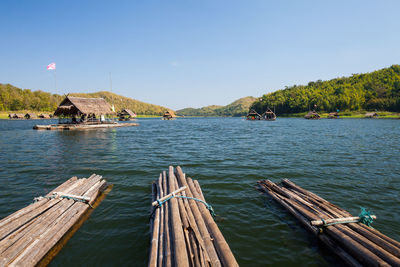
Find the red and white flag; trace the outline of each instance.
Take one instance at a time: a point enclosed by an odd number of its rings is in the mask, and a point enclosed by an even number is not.
[[[51,63],[47,66],[47,70],[55,70],[56,68],[56,63]]]

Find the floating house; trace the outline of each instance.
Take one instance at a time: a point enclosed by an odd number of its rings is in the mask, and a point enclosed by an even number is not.
[[[37,119],[37,115],[33,113],[28,113],[24,115],[25,119]]]
[[[12,120],[13,119],[24,119],[25,115],[23,114],[13,114]],[[9,117],[11,115],[10,113]]]
[[[115,115],[110,105],[102,98],[88,98],[67,96],[61,103],[58,107],[54,113],[54,116],[58,116],[63,123],[70,123],[77,124],[75,123],[88,124],[98,124],[106,122],[105,117]]]
[[[261,116],[262,119],[265,120],[272,121],[276,120],[276,115],[272,110],[268,108]]]
[[[320,115],[315,111],[310,111],[303,117],[306,119],[312,119],[317,120],[315,119],[320,119]]]
[[[246,118],[248,120],[259,120],[261,119],[261,115],[258,113],[253,109],[251,109],[247,115]]]
[[[88,98],[67,96],[58,107],[53,115],[59,117],[59,123],[54,125],[38,125],[34,126],[34,129],[41,130],[68,130],[89,129],[108,128],[119,127],[138,126],[138,123],[128,123],[120,124],[114,121],[112,118],[115,114],[109,104],[102,98]]]
[[[123,109],[122,111],[118,113],[119,121],[125,121],[136,120],[134,119],[138,116],[136,114],[129,109]]]
[[[339,113],[337,112],[332,112],[328,114],[328,119],[338,119],[339,117]]]
[[[370,112],[365,114],[365,118],[377,118],[378,116],[379,115],[375,112]]]
[[[177,117],[174,112],[175,111],[169,110],[165,112],[162,118],[164,120],[172,120],[176,118]]]
[[[49,119],[52,117],[48,114],[43,114],[43,113],[39,115],[39,118],[44,119]]]
[[[15,113],[11,113],[8,115],[9,119],[13,119],[15,115]]]

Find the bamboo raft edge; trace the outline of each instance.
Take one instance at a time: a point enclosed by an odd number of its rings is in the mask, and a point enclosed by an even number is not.
[[[111,128],[126,127],[139,126],[139,124],[137,123],[107,123],[103,124],[95,124],[91,125],[79,124],[62,124],[42,125],[36,125],[32,128],[35,130],[89,130],[96,129]]]

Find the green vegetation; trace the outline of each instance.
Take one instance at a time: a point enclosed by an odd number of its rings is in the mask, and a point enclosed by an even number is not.
[[[343,111],[381,110],[395,112],[400,112],[400,65],[393,65],[393,66],[369,73],[363,74],[354,74],[350,77],[345,77],[324,81],[309,82],[308,85],[295,85],[272,93],[266,94],[252,104],[251,108],[253,108],[260,113],[264,112],[268,107],[275,108],[277,115],[307,112],[311,108],[312,110],[316,104],[317,111],[333,112],[338,109]]]
[[[177,111],[177,115],[182,116],[232,116],[237,117],[246,115],[251,105],[256,99],[256,98],[249,96],[237,100],[230,104],[226,106],[220,106],[214,105],[196,109],[194,108],[188,108],[182,109]]]
[[[11,111],[19,111],[17,113],[25,113],[21,110],[29,110],[33,113],[40,112],[45,112],[50,113],[54,112],[58,105],[63,100],[65,96],[43,92],[44,91],[32,91],[29,89],[21,89],[9,84],[0,84],[0,111],[6,111],[11,114]],[[163,114],[167,108],[156,105],[153,105],[105,91],[85,94],[83,93],[72,93],[71,96],[88,97],[102,97],[110,104],[115,106],[115,110],[118,111],[126,108],[131,110],[138,114],[145,115],[157,115],[159,116]]]

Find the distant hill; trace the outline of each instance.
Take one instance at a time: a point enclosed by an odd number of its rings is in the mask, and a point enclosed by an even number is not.
[[[241,98],[226,106],[222,106],[214,105],[196,109],[194,108],[188,108],[182,109],[177,111],[177,115],[182,116],[182,115],[187,116],[243,116],[247,114],[249,108],[256,99],[256,98],[249,96],[247,97]]]
[[[37,91],[32,91],[29,89],[21,89],[9,84],[0,84],[0,111],[7,111],[28,110],[37,111],[54,112],[59,104],[65,96],[44,92],[39,90]],[[115,110],[118,111],[124,108],[130,109],[138,114],[145,115],[162,115],[167,108],[160,106],[146,103],[133,99],[105,91],[93,93],[71,93],[70,96],[91,97],[102,97],[110,104],[115,106]]]
[[[317,111],[321,111],[330,112],[338,109],[342,111],[373,110],[389,111],[400,112],[400,65],[392,65],[391,67],[364,74],[354,74],[349,77],[345,77],[337,78],[326,81],[319,80],[310,82],[306,85],[296,85],[264,95],[252,104],[251,108],[253,108],[260,113],[264,112],[268,107],[275,108],[276,114],[305,112],[316,107]]]

